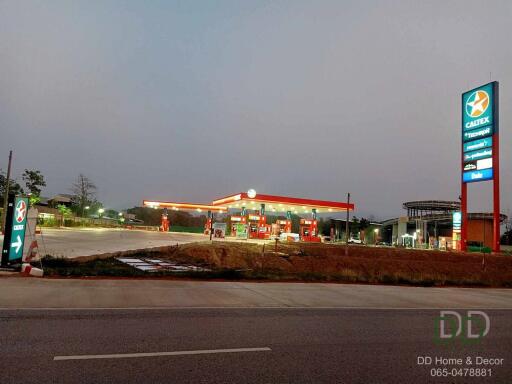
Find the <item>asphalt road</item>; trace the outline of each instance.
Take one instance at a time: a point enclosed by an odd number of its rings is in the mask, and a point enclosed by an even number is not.
[[[512,310],[486,310],[491,322],[490,331],[486,337],[474,345],[453,344],[440,346],[435,342],[437,310],[301,309],[232,309],[217,309],[75,310],[0,310],[1,347],[0,352],[0,377],[2,383],[444,383],[448,382],[481,383],[509,383],[512,376]],[[466,365],[418,366],[417,356],[460,358],[470,357],[475,364],[477,356],[504,359],[502,365],[492,366],[492,377],[431,378],[430,368],[476,368]],[[155,355],[126,355],[148,353]]]

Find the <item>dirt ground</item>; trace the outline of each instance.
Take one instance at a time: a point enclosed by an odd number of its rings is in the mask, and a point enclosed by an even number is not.
[[[185,244],[171,247],[164,247],[132,253],[137,256],[149,256],[167,260],[192,263],[216,269],[226,269],[241,270],[260,278],[292,278],[303,280],[425,285],[440,285],[512,287],[512,257],[475,253],[461,253],[438,251],[389,248],[380,248],[352,245],[346,257],[344,245],[312,244],[305,243],[291,244],[279,244],[276,251],[274,244],[260,245],[255,243],[211,242]]]

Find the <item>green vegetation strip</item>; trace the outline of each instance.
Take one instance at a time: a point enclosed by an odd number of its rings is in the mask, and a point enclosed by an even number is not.
[[[204,227],[194,227],[176,226],[171,226],[170,228],[170,232],[177,232],[184,233],[182,232],[189,233],[204,233]]]

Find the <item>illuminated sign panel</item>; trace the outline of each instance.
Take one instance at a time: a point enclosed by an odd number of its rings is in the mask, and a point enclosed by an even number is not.
[[[462,158],[462,182],[465,183],[489,180],[493,179],[493,159],[494,155],[493,147],[495,131],[495,89],[496,83],[490,83],[462,94]]]
[[[453,231],[460,231],[462,224],[462,213],[458,211],[459,212],[453,212],[452,219],[453,227]]]
[[[464,93],[462,98],[463,118],[463,127],[464,131],[472,130],[493,124],[494,122],[493,110],[494,94],[493,83],[489,83],[474,90]]]
[[[464,142],[465,142],[485,137],[490,136],[492,136],[493,132],[493,131],[492,127],[488,126],[483,128],[464,132]]]
[[[18,197],[10,196],[8,202],[8,207],[6,215],[6,227],[4,235],[4,240],[2,250],[2,266],[6,266],[10,264],[14,264],[21,263],[23,256],[25,233],[27,222],[27,216],[29,205],[29,199],[25,197]]]
[[[464,162],[481,159],[484,158],[488,157],[492,157],[492,150],[490,147],[489,149],[485,149],[483,150],[465,153],[464,154],[463,156]]]
[[[484,159],[479,160],[475,163],[477,163],[477,170],[481,170],[485,169],[492,168],[493,164],[493,159],[491,158],[486,158]]]
[[[465,163],[464,164],[463,171],[477,170],[477,161],[470,161]]]
[[[476,182],[480,181],[491,180],[493,177],[493,172],[492,168],[488,169],[480,170],[464,172],[463,175],[463,182],[467,183],[472,182]]]
[[[480,170],[491,168],[492,168],[493,163],[492,158],[487,158],[483,159],[474,161],[471,161],[464,163],[463,171]]]
[[[492,147],[492,137],[476,140],[469,142],[464,143],[463,147],[463,151],[466,152],[478,150],[490,147]]]

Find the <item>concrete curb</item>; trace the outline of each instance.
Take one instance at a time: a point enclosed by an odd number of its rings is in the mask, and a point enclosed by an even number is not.
[[[21,273],[22,275],[26,276],[43,277],[44,273],[42,269],[33,267],[29,264],[28,263],[24,263],[22,264]]]

